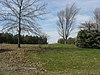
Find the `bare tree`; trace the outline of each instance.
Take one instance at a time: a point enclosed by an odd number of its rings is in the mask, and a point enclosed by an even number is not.
[[[95,24],[90,21],[88,21],[84,23],[80,23],[82,24],[78,27],[81,29],[90,31],[91,30],[95,30]]]
[[[45,11],[46,7],[46,4],[43,3],[42,0],[0,0],[0,7],[1,5],[2,9],[0,9],[0,21],[3,23],[1,23],[3,26],[3,30],[8,32],[9,31],[17,31],[18,33],[18,47],[20,47],[20,40],[22,31],[29,32],[36,34],[38,34],[42,31],[40,31],[40,27],[38,23],[37,22],[38,19],[41,19],[42,15],[45,14],[46,14],[46,9]]]
[[[94,17],[96,28],[96,30],[100,31],[100,8],[96,8],[94,12]]]
[[[62,11],[58,12],[58,22],[57,20],[58,32],[61,37],[62,37],[65,42],[66,45],[68,37],[73,29],[74,21],[75,21],[75,17],[77,14],[79,10],[75,5],[75,4],[74,4],[69,7],[68,5],[65,10],[60,10]]]

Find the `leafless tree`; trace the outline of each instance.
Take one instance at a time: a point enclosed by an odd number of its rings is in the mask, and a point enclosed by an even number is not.
[[[18,47],[20,47],[20,42],[21,34],[23,31],[28,32],[30,32],[36,34],[38,34],[42,31],[40,31],[40,27],[38,23],[37,22],[38,19],[41,19],[43,14],[46,14],[46,4],[43,3],[42,0],[0,0],[0,5],[2,8],[0,10],[0,21],[3,23],[1,23],[3,26],[3,30],[8,32],[9,31],[17,31],[18,33]]]
[[[96,28],[96,30],[100,31],[100,8],[96,8],[94,12],[94,17]]]
[[[95,30],[95,24],[90,21],[88,21],[84,23],[80,23],[82,24],[78,27],[81,29],[90,31],[91,30]]]
[[[73,4],[69,7],[68,5],[65,10],[60,10],[62,11],[58,12],[58,16],[57,14],[58,18],[57,24],[58,28],[58,32],[61,37],[62,37],[65,42],[66,45],[68,37],[73,29],[74,21],[75,21],[75,17],[77,14],[79,10],[75,5],[76,4]]]

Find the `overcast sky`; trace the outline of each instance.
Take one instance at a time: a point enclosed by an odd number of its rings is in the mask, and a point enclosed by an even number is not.
[[[76,5],[80,10],[77,16],[76,15],[76,19],[75,28],[70,36],[72,37],[76,37],[78,30],[79,30],[78,27],[80,24],[81,23],[87,21],[93,17],[93,12],[95,8],[100,8],[100,0],[45,0],[45,1],[48,5],[47,4],[47,9],[49,13],[46,15],[45,16],[46,19],[45,20],[41,22],[43,30],[43,31],[49,35],[49,39],[48,42],[51,43],[56,43],[57,41],[60,37],[57,32],[57,27],[56,23],[57,19],[57,12],[61,10],[62,9],[64,9],[67,5],[71,5],[71,4],[75,3]]]

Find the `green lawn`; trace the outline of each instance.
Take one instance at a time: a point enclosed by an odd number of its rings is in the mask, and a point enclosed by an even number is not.
[[[6,46],[8,50],[10,47],[11,51],[8,51],[0,52],[0,66],[3,67],[11,67],[15,66],[24,67],[32,67],[36,68],[37,72],[35,70],[33,74],[33,71],[25,71],[18,69],[17,71],[17,69],[13,71],[0,70],[2,72],[0,72],[1,74],[0,75],[30,75],[100,75],[100,49],[84,49],[78,48],[73,45],[63,45],[59,44],[43,45],[22,45],[22,48],[20,49],[17,48],[16,45],[5,45],[6,44],[2,45],[2,47]],[[5,65],[8,64],[9,66]],[[23,72],[25,73],[22,73]]]

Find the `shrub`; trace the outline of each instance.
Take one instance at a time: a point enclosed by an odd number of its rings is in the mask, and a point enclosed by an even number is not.
[[[67,43],[70,44],[75,44],[75,38],[70,37],[69,39],[68,37]]]
[[[76,46],[82,48],[100,48],[100,32],[99,32],[96,30],[89,30],[91,31],[86,30],[82,30],[80,31],[79,32],[77,36],[76,45]]]
[[[62,39],[58,39],[58,43],[63,44],[64,44],[64,40],[61,38]]]
[[[67,41],[67,44],[75,44],[75,38],[69,37]],[[58,40],[58,43],[63,44],[65,43],[63,39],[62,38]]]

